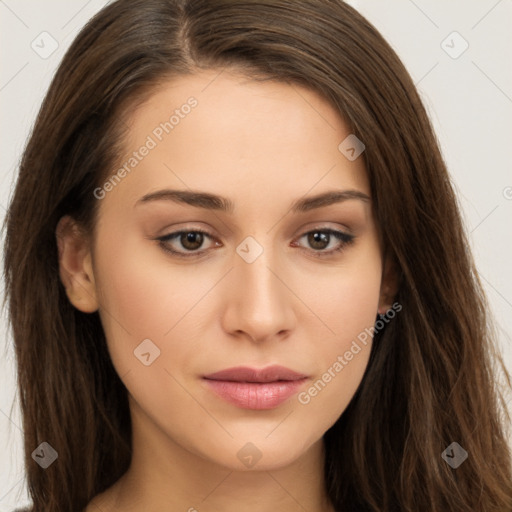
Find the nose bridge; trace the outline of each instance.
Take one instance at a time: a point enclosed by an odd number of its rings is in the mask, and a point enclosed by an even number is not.
[[[282,300],[282,284],[273,273],[280,271],[277,268],[276,255],[268,243],[265,247],[252,237],[247,237],[237,248],[237,252],[240,257],[236,272],[240,280],[238,281],[246,291],[248,302],[254,301],[258,303],[258,308],[262,311],[276,305],[271,303]]]

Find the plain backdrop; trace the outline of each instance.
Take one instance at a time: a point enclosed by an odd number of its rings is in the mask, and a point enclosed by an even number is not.
[[[512,173],[510,153],[512,142],[512,0],[387,0],[355,0],[350,2],[378,28],[398,53],[416,83],[433,122],[461,204],[475,259],[500,331],[500,346],[508,368],[512,373],[512,271]],[[23,0],[0,0],[1,67],[0,72],[1,138],[0,211],[3,220],[16,176],[18,162],[32,124],[51,79],[67,48],[86,21],[106,4],[101,0],[47,0],[43,2]],[[21,423],[16,396],[15,364],[11,338],[4,318],[0,318],[0,511],[11,511],[16,507],[29,503],[22,464]]]

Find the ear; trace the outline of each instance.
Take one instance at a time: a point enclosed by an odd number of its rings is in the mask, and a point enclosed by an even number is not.
[[[391,307],[398,290],[398,277],[395,265],[391,258],[387,257],[384,262],[381,283],[380,296],[379,298],[378,313],[382,315],[386,313]]]
[[[93,270],[90,244],[87,236],[74,219],[69,216],[64,216],[59,221],[56,228],[56,235],[59,257],[59,273],[61,281],[66,289],[66,293],[71,303],[82,312],[91,313],[98,310],[98,304]]]

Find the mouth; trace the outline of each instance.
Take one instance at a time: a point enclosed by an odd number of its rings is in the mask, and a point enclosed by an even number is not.
[[[301,386],[309,379],[307,375],[296,372],[283,366],[274,365],[261,369],[246,367],[231,368],[203,376],[203,379],[210,390],[214,392],[221,398],[240,408],[259,410],[275,408],[282,404],[298,391]]]

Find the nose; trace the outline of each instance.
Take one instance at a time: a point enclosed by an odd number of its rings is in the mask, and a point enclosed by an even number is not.
[[[253,261],[245,260],[236,253],[235,258],[235,268],[230,272],[230,276],[226,286],[226,296],[222,321],[222,325],[226,332],[241,338],[245,337],[255,342],[261,342],[288,336],[295,327],[297,319],[295,308],[300,301],[293,294],[294,280],[293,273],[274,257],[271,250],[264,248],[262,253]]]

